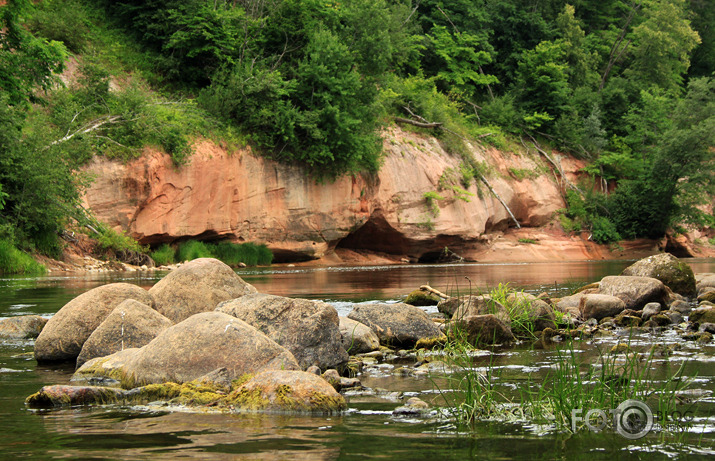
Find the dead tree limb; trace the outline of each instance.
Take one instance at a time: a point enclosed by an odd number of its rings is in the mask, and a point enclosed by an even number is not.
[[[486,178],[480,173],[479,174],[480,180],[484,183],[495,198],[500,202],[514,222],[519,230],[522,227],[506,203],[493,188]]]
[[[431,287],[428,285],[423,285],[419,287],[419,290],[427,292],[435,295],[443,299],[448,299],[452,298],[452,297]]]
[[[412,120],[399,117],[395,117],[395,121],[399,123],[409,124],[415,126],[422,128],[437,128],[442,126],[442,123],[438,122],[420,122]]]
[[[121,115],[107,115],[94,120],[84,125],[76,131],[50,143],[43,149],[47,149],[50,147],[70,140],[76,136],[92,132],[100,128],[104,125],[111,123],[115,123],[123,118]]]

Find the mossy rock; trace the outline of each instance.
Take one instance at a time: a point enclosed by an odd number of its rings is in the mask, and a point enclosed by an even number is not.
[[[621,275],[630,276],[650,277],[660,280],[674,292],[687,296],[695,296],[696,292],[696,286],[695,277],[691,267],[674,256],[668,253],[662,253],[645,258],[638,261],[625,269]]]
[[[690,312],[689,319],[691,322],[702,323],[715,323],[715,308],[706,307],[704,308],[698,308]]]
[[[431,306],[436,305],[440,302],[441,298],[431,293],[426,292],[418,289],[410,292],[404,302],[406,304],[414,306]]]
[[[704,302],[702,301],[713,303],[715,303],[715,290],[711,291],[708,291],[703,293],[697,298],[698,302]]]

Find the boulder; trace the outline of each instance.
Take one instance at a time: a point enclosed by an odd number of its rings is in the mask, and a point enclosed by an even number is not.
[[[153,307],[153,298],[147,291],[137,286],[126,283],[112,283],[92,289],[78,296],[65,305],[49,320],[36,340],[34,353],[37,362],[46,362],[68,360],[74,360],[79,354],[85,342],[93,332],[120,303],[128,299],[132,299]]]
[[[119,380],[123,388],[131,388],[147,384],[171,382],[179,383],[190,382],[220,368],[227,368],[231,381],[247,373],[255,373],[268,369],[299,370],[300,366],[291,353],[261,332],[239,319],[220,312],[208,312],[195,315],[165,330],[147,345],[137,349],[127,349],[109,356],[88,361],[78,369],[73,377],[75,381],[89,379],[93,377],[105,377]]]
[[[514,319],[518,318],[520,323],[527,323],[533,326],[533,331],[541,331],[547,328],[556,328],[556,319],[552,307],[544,301],[529,293],[517,292],[510,294],[507,298],[507,302],[510,306],[512,325],[514,328]]]
[[[579,293],[570,296],[566,296],[557,300],[556,299],[555,308],[560,312],[569,314],[574,317],[580,317],[581,313],[580,309],[581,299],[586,295]]]
[[[715,323],[715,308],[709,307],[699,307],[699,308],[692,310],[688,318],[689,322],[700,323]]]
[[[647,303],[643,308],[641,315],[642,321],[647,321],[651,317],[661,312],[662,306],[658,303]]]
[[[482,315],[472,315],[454,320],[448,327],[448,336],[454,336],[462,334],[466,334],[466,338],[469,343],[475,345],[486,345],[512,343],[516,340],[509,325],[493,314],[486,314]]]
[[[603,294],[587,294],[581,296],[579,303],[579,312],[582,319],[587,320],[592,318],[598,320],[608,317],[615,317],[627,308],[623,300],[617,297]]]
[[[711,289],[711,290],[704,291],[697,297],[697,301],[700,302],[705,301],[713,303],[715,303],[715,289]],[[711,287],[706,287],[709,288]]]
[[[227,265],[217,259],[209,258],[200,258],[186,263],[170,273],[151,288],[148,292],[154,297],[156,310],[176,324],[197,313],[213,311],[220,302],[240,297],[257,291],[254,287],[244,281]]]
[[[97,327],[84,344],[77,359],[77,368],[92,358],[107,356],[127,348],[138,348],[147,344],[159,334],[172,325],[171,321],[147,305],[132,299],[128,299],[119,304],[101,324]]]
[[[0,319],[0,339],[33,339],[38,337],[48,320],[38,315],[26,315]]]
[[[324,379],[311,373],[300,371],[276,370],[267,370],[257,374],[235,390],[227,398],[239,410],[258,411],[273,413],[283,413],[290,412],[329,414],[339,412],[348,408],[344,398]]]
[[[342,344],[346,351],[350,354],[364,353],[374,351],[379,349],[379,338],[371,328],[359,322],[346,317],[339,317],[339,326],[342,337]]]
[[[432,306],[436,305],[440,302],[441,298],[434,294],[424,291],[417,289],[408,294],[404,302],[406,304],[417,306]]]
[[[599,294],[614,296],[623,300],[627,309],[640,310],[649,302],[657,302],[663,305],[667,305],[668,295],[665,285],[659,280],[649,277],[627,276],[607,276],[602,279],[600,283]]]
[[[448,318],[451,318],[454,314],[454,313],[461,304],[462,302],[462,298],[453,297],[441,300],[437,305],[438,311],[443,314]]]
[[[127,391],[120,389],[106,387],[90,386],[50,385],[42,387],[38,392],[27,397],[25,401],[26,405],[32,408],[50,408],[55,407],[97,404],[113,403],[123,399]]]
[[[507,324],[511,324],[511,319],[509,313],[505,307],[501,304],[488,296],[475,296],[474,295],[461,297],[461,302],[455,311],[452,319],[458,319],[471,316],[490,314],[494,315]]]
[[[715,273],[702,273],[696,275],[696,287],[698,294],[709,290],[706,289],[710,288],[715,289]]]
[[[323,302],[304,299],[295,299],[272,295],[255,293],[221,303],[217,306],[216,310],[240,319],[257,329],[293,353],[303,369],[315,365],[322,369],[334,368],[347,362],[349,357],[342,343],[342,336],[340,332],[338,315],[335,307]]]
[[[412,348],[418,340],[444,336],[437,326],[426,313],[419,308],[402,303],[387,304],[383,303],[355,305],[348,317],[366,325],[376,333],[381,344],[397,347]]]
[[[694,296],[696,292],[695,276],[690,266],[669,253],[662,253],[639,260],[622,271],[621,275],[626,276],[633,276],[654,278],[659,280],[674,292],[687,296]]]

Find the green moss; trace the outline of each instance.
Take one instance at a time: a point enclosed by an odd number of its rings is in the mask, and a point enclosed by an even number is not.
[[[231,405],[242,409],[255,411],[265,409],[270,404],[269,400],[264,397],[262,391],[258,389],[249,390],[244,388],[241,388],[228,395],[227,402]]]
[[[432,349],[438,346],[442,346],[446,343],[447,339],[446,335],[437,336],[428,338],[420,338],[416,343],[414,349]]]

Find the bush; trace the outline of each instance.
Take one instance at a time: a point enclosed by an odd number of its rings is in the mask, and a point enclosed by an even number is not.
[[[100,228],[100,233],[96,238],[101,249],[106,251],[110,250],[115,252],[128,251],[139,253],[145,253],[146,248],[141,246],[136,240],[122,232],[118,232],[109,228]]]
[[[601,216],[596,216],[592,218],[592,239],[597,243],[602,243],[600,244],[614,242],[622,239],[616,228],[615,224],[605,217]]]
[[[42,275],[46,273],[46,268],[37,262],[29,255],[19,250],[10,242],[6,240],[0,240],[0,273],[7,274]]]
[[[214,255],[209,246],[203,242],[193,240],[189,240],[179,245],[176,254],[176,259],[181,262],[189,261],[200,258],[213,258]]]
[[[175,252],[167,243],[163,244],[157,249],[150,254],[153,260],[159,265],[167,265],[175,263]]]
[[[258,245],[251,243],[236,244],[228,242],[222,242],[210,246],[216,258],[231,266],[236,266],[243,263],[249,266],[262,265],[270,265],[273,257],[272,252],[264,245]]]

